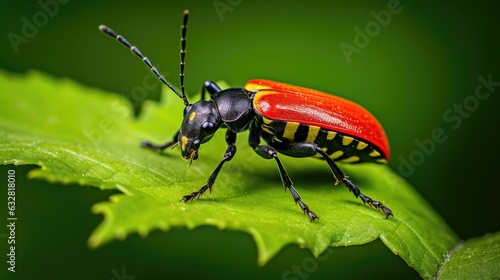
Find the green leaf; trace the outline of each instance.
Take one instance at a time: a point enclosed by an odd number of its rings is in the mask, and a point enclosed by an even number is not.
[[[500,232],[493,234],[489,234],[485,236],[468,240],[464,243],[460,243],[451,253],[451,254],[446,260],[439,272],[437,279],[500,279]]]
[[[365,194],[384,203],[393,210],[395,216],[388,219],[380,212],[364,205],[343,187],[334,185],[334,179],[323,160],[280,157],[304,201],[321,219],[311,224],[293,201],[290,194],[284,192],[274,161],[261,159],[246,145],[248,133],[241,133],[237,139],[238,151],[234,159],[225,165],[216,182],[212,194],[206,193],[201,199],[187,203],[178,202],[181,197],[201,187],[225,152],[224,131],[220,132],[199,150],[200,158],[189,167],[187,162],[182,160],[177,149],[160,154],[140,147],[139,142],[146,139],[160,144],[171,139],[182,119],[183,103],[171,92],[165,91],[162,103],[147,102],[139,119],[133,119],[130,103],[117,95],[86,87],[67,79],[55,79],[39,72],[31,72],[23,76],[0,72],[0,154],[2,164],[36,164],[42,168],[31,171],[30,177],[44,179],[52,182],[75,183],[105,189],[119,190],[120,194],[112,195],[109,201],[99,203],[92,208],[93,212],[103,214],[104,220],[89,237],[88,245],[94,248],[116,239],[123,239],[132,232],[145,236],[154,229],[167,230],[172,227],[194,228],[204,225],[215,226],[220,229],[246,232],[254,238],[258,251],[258,262],[263,265],[287,244],[297,244],[318,256],[330,246],[346,246],[363,244],[380,238],[392,252],[398,255],[425,278],[433,277],[449,251],[457,244],[458,238],[440,217],[409,185],[386,166],[374,164],[340,165]]]

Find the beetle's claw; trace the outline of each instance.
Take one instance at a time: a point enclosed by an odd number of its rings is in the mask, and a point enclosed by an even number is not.
[[[185,202],[185,203],[189,201],[193,201],[195,197],[199,196],[201,195],[197,192],[194,192],[188,195],[183,196],[180,201]]]
[[[307,209],[306,208],[305,212],[308,216],[310,220],[310,222],[312,222],[317,219],[319,219],[318,215],[317,217],[316,214],[311,211]]]
[[[386,215],[386,219],[388,219],[389,216],[393,216],[394,218],[394,216],[391,210],[387,207],[382,205],[380,208],[382,212]]]
[[[209,187],[211,192],[212,190],[212,186],[208,184],[202,187],[197,191],[194,192],[188,195],[183,196],[180,201],[186,202],[190,201],[194,201],[195,198],[199,199]]]
[[[370,198],[370,201],[367,201],[368,205],[369,205],[381,210],[385,215],[386,216],[386,220],[389,216],[394,216],[392,212],[388,207],[384,206],[381,202],[376,201],[372,201]]]

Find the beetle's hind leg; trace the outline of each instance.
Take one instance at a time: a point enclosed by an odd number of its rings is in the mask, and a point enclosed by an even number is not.
[[[342,182],[355,196],[360,198],[364,203],[374,207],[382,211],[386,215],[386,219],[390,216],[394,216],[392,212],[388,207],[384,206],[381,202],[372,200],[371,198],[362,194],[360,190],[348,179],[346,175],[337,165],[321,148],[317,147],[316,151],[323,156],[323,157],[327,162],[331,169],[334,175],[337,180]]]
[[[289,176],[285,170],[281,162],[278,157],[277,152],[273,147],[269,146],[260,145],[255,147],[254,148],[255,152],[260,156],[266,159],[275,159],[276,163],[277,163],[280,174],[281,179],[286,191],[287,188],[292,195],[295,202],[299,205],[302,210],[309,218],[311,222],[315,220],[320,218],[316,214],[312,212],[306,204],[302,201],[300,196],[293,186],[293,184]]]
[[[154,144],[152,142],[148,141],[143,141],[141,142],[141,146],[152,150],[158,151],[162,151],[167,148],[177,144],[178,142],[178,136],[179,132],[177,132],[171,140],[165,143],[160,145]]]
[[[290,191],[295,202],[299,205],[302,210],[309,218],[311,222],[319,218],[315,213],[311,211],[307,205],[302,201],[300,196],[293,186],[293,184],[289,176],[285,170],[281,162],[278,157],[277,152],[278,148],[283,148],[286,150],[294,150],[288,145],[285,147],[274,147],[278,144],[272,141],[273,136],[265,133],[258,127],[257,123],[253,122],[250,127],[249,144],[258,155],[265,159],[274,159],[277,163],[280,174],[281,179],[284,187]],[[261,136],[267,141],[269,145],[259,145]],[[311,155],[315,155],[314,148],[309,148]]]

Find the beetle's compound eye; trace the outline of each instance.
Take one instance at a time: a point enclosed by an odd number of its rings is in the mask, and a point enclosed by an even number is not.
[[[215,123],[208,121],[206,122],[204,122],[201,127],[202,136],[201,143],[204,143],[211,139],[213,135],[214,135],[218,128]],[[198,141],[200,140],[196,140],[194,141]]]
[[[216,128],[215,124],[212,122],[206,121],[208,122],[204,122],[201,127],[203,131],[207,134],[213,134],[215,132]]]

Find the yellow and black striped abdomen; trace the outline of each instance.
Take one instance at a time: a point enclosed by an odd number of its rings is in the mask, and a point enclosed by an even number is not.
[[[318,126],[308,125],[304,125],[297,122],[287,122],[272,120],[262,117],[260,120],[262,130],[266,133],[273,136],[276,140],[284,142],[308,142],[318,144],[333,160],[342,162],[353,163],[368,162],[387,163],[387,161],[377,149],[371,144],[355,137],[324,129]],[[319,154],[316,157],[321,158]]]

